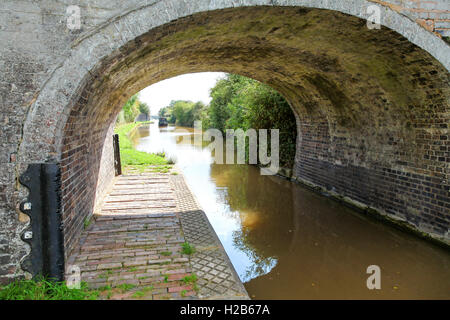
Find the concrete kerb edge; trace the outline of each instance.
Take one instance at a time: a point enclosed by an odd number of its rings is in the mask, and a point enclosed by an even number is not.
[[[207,216],[202,207],[201,207],[197,198],[190,187],[187,183],[185,178],[180,168],[175,165],[174,168],[176,168],[179,176],[192,196],[202,215],[209,229],[210,234],[212,235],[216,243],[218,248],[221,252],[226,258],[225,260],[233,275],[237,284],[242,292],[246,293],[249,300],[250,298],[248,293],[239,277],[237,272],[232,264],[230,259],[217,234],[213,228]],[[183,223],[181,223],[181,227],[184,233]],[[215,297],[210,297],[213,299]]]

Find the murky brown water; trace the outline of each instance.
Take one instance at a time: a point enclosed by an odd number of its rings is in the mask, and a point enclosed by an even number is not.
[[[188,183],[206,213],[250,296],[255,299],[432,299],[450,299],[450,253],[415,237],[361,216],[350,209],[322,196],[316,194],[299,185],[278,177],[260,175],[256,167],[244,165],[213,165],[209,149],[192,146],[188,138],[192,137],[192,130],[184,128],[159,129],[156,125],[140,129],[136,144],[138,150],[152,152],[164,150],[168,154],[177,158],[177,165],[182,169]],[[381,269],[381,290],[367,290],[366,281],[369,276],[366,272],[368,265],[378,265]]]

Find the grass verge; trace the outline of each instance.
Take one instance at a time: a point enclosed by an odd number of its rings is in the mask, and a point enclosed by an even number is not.
[[[51,282],[43,278],[39,278],[35,280],[17,280],[5,286],[0,286],[0,300],[97,300],[99,295],[99,291],[89,289],[85,282],[81,283],[80,289],[69,289],[64,282]]]
[[[119,142],[122,166],[132,166],[155,165],[166,165],[170,162],[163,155],[144,152],[136,150],[135,149],[132,142],[130,138],[130,133],[143,123],[128,123],[126,124],[118,125],[115,129],[115,133],[119,135]]]

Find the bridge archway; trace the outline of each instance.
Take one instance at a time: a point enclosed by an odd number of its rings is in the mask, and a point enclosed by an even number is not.
[[[78,39],[70,56],[45,85],[32,107],[25,125],[19,156],[22,165],[34,162],[57,162],[61,164],[62,206],[66,257],[73,250],[86,216],[92,213],[96,199],[105,188],[113,173],[107,148],[115,117],[130,94],[159,81],[184,73],[214,71],[242,74],[268,84],[280,92],[290,103],[297,117],[297,151],[294,175],[299,181],[328,190],[362,207],[371,207],[408,223],[435,236],[448,239],[449,215],[448,128],[449,118],[450,84],[448,56],[432,48],[449,48],[440,39],[430,38],[429,53],[401,35],[411,36],[411,41],[421,42],[407,31],[427,32],[409,20],[387,9],[382,24],[392,27],[398,25],[395,31],[383,26],[380,30],[368,30],[364,19],[366,1],[357,1],[358,6],[315,8],[312,1],[300,1],[298,6],[269,6],[230,8],[235,6],[232,0],[213,8],[208,1],[198,1],[192,6],[159,3],[143,7],[112,20]]]

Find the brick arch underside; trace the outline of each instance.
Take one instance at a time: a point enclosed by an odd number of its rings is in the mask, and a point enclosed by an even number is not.
[[[429,54],[390,29],[368,30],[364,20],[333,11],[290,7],[251,7],[199,13],[156,28],[128,43],[98,64],[85,80],[65,125],[61,149],[63,216],[66,254],[70,254],[82,229],[84,218],[92,213],[99,192],[113,175],[113,171],[104,179],[100,164],[104,148],[109,147],[109,138],[116,115],[129,97],[150,84],[181,74],[193,72],[217,71],[241,74],[269,84],[286,97],[297,117],[297,148],[294,175],[298,180],[322,187],[357,202],[404,220],[421,230],[448,239],[450,201],[449,192],[449,121],[450,79],[449,72]]]

